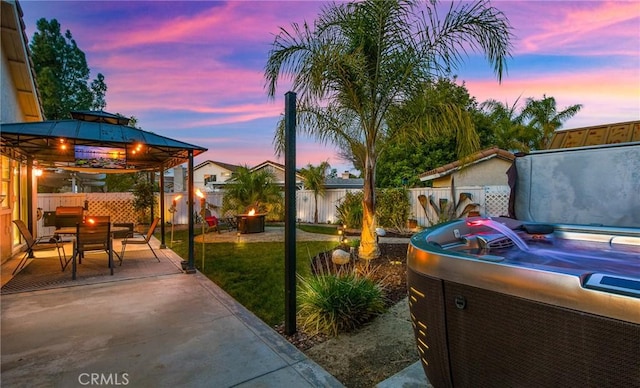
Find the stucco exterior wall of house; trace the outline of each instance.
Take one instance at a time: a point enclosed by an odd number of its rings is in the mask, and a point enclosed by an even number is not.
[[[214,163],[207,163],[194,170],[194,184],[195,188],[198,188],[203,191],[212,191],[215,184],[220,184],[225,182],[231,178],[231,171]]]
[[[506,172],[513,162],[495,157],[488,160],[475,164],[466,167],[453,173],[433,180],[433,188],[451,187],[451,178],[454,177],[456,187],[463,186],[499,186],[508,185]]]
[[[0,122],[5,123],[43,121],[42,112],[30,63],[27,38],[24,32],[18,2],[1,1],[2,15],[2,27],[0,57]],[[13,159],[7,154],[2,154],[0,161],[0,182],[1,194],[5,196],[0,204],[0,261],[5,262],[24,245],[19,232],[11,220],[18,219],[27,220],[29,211],[35,218],[36,211],[37,189],[36,178],[28,179],[25,164]],[[27,188],[29,184],[31,188],[34,201],[30,204],[27,200]],[[38,237],[38,231],[34,229],[34,235]]]
[[[270,165],[266,165],[261,168],[257,170],[262,170],[270,172],[275,178],[275,182],[281,183],[284,184],[285,176],[284,171],[278,168],[276,168]]]

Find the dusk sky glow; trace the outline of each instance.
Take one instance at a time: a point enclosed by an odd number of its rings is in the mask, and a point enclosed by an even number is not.
[[[92,79],[99,73],[103,73],[108,87],[106,111],[136,117],[142,129],[210,149],[195,159],[196,164],[209,160],[253,166],[267,160],[284,163],[274,155],[272,142],[277,120],[284,110],[284,98],[288,85],[281,82],[275,101],[267,99],[263,73],[273,39],[280,26],[289,29],[291,23],[314,22],[325,1],[31,1],[21,0],[27,37],[32,38],[39,18],[58,19],[63,32],[68,29],[86,55]],[[493,99],[512,105],[519,97],[521,102],[530,97],[541,99],[545,94],[556,99],[558,111],[574,104],[583,104],[583,109],[564,125],[564,129],[634,120],[640,120],[640,1],[492,1],[510,20],[515,36],[513,54],[500,85],[482,55],[470,54],[464,65],[455,72],[478,102]],[[308,162],[316,165],[325,160],[340,172],[352,168],[347,162],[340,160],[331,146],[327,147],[299,137],[297,144],[297,167],[304,167]]]

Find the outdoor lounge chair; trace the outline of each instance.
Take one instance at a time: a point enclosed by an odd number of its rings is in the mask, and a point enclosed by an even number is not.
[[[25,224],[22,220],[12,220],[17,227],[27,245],[25,253],[12,273],[15,274],[25,266],[28,258],[33,256],[33,251],[40,251],[57,249],[61,267],[63,271],[67,264],[65,251],[63,245],[54,238],[50,236],[45,236],[35,239]],[[60,254],[60,250],[62,250],[62,255]]]
[[[206,220],[207,226],[206,233],[208,233],[211,231],[216,231],[219,233],[220,231],[218,227],[218,218],[214,216],[208,216],[210,217],[205,217],[205,222]]]
[[[150,248],[156,259],[160,262],[160,260],[150,244],[150,240],[153,235],[155,229],[160,220],[160,217],[156,217],[153,221],[146,235],[135,233],[126,237],[122,241],[122,249],[120,257],[120,266],[124,258],[125,250],[127,245],[138,244],[146,244]]]

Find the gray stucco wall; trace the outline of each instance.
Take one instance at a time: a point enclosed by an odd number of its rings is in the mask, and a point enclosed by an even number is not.
[[[515,212],[518,219],[540,222],[633,227],[640,227],[640,142],[614,145],[557,150],[534,153],[515,159],[518,176],[516,190]]]

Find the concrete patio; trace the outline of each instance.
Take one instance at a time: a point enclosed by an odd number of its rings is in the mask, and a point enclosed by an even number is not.
[[[158,263],[146,246],[129,247],[121,267],[116,264],[114,276],[110,276],[103,254],[88,254],[79,268],[77,280],[71,282],[69,269],[61,273],[57,257],[51,257],[52,253],[36,253],[37,258],[17,275],[38,276],[36,269],[45,265],[52,266],[56,280],[36,282],[23,281],[11,287],[11,273],[16,263],[15,259],[2,265],[1,326],[1,363],[0,386],[61,387],[96,385],[126,385],[138,387],[237,387],[342,387],[341,383],[199,272],[187,275],[182,272],[180,263],[182,259],[170,249],[159,249],[159,241],[154,238],[151,243],[160,259]],[[424,386],[427,382],[415,366],[396,375],[378,386]],[[282,231],[271,230],[261,235],[241,236],[248,239],[273,241]],[[238,239],[235,233],[223,233],[206,239]],[[116,238],[113,249],[119,253],[120,245]],[[67,254],[71,251],[70,243],[66,248]]]
[[[127,385],[139,387],[173,387],[180,386],[201,387],[262,386],[266,387],[299,386],[319,387],[342,386],[339,382],[200,273],[185,275],[180,269],[181,258],[169,249],[155,249],[162,261],[157,262],[148,248],[141,246],[134,253],[128,252],[122,267],[116,267],[114,276],[109,276],[106,266],[104,275],[61,286],[55,285],[48,289],[3,294],[1,310],[1,382],[1,386],[48,387],[84,386],[96,381],[106,385]],[[162,270],[160,274],[146,271],[138,277],[118,277],[119,270],[136,260],[144,260]],[[3,264],[2,274],[10,273],[15,262]],[[167,265],[173,266],[175,272],[167,274]],[[84,271],[80,264],[79,275]],[[154,239],[155,248],[160,243]]]

